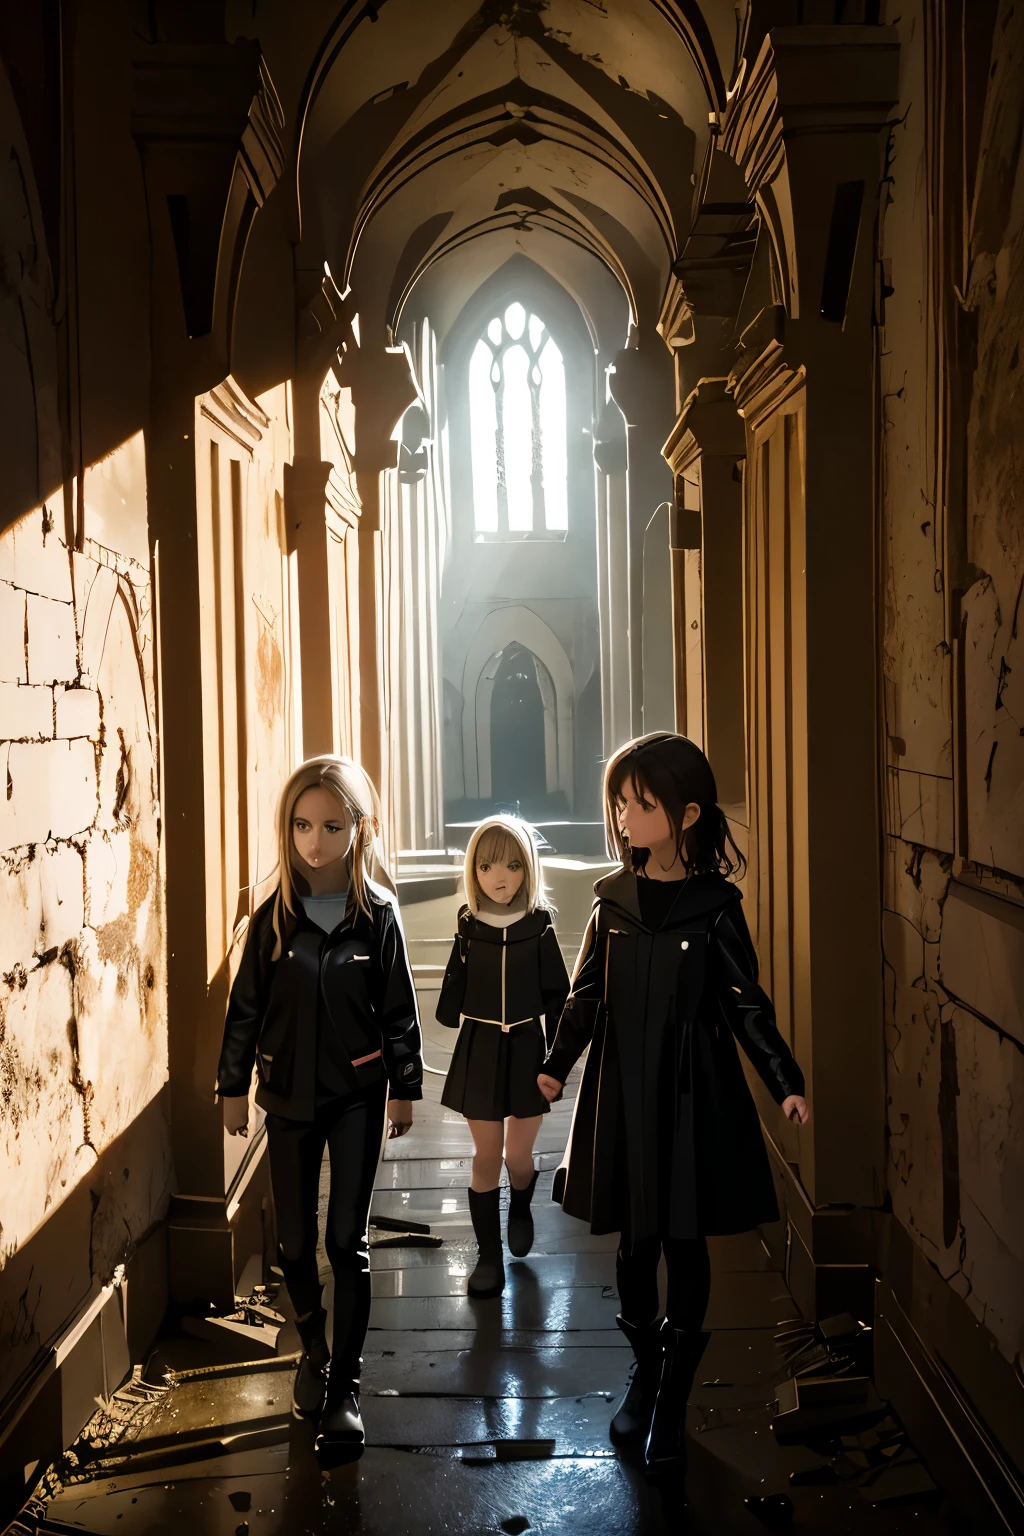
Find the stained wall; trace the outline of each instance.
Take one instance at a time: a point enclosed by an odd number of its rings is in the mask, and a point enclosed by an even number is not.
[[[901,41],[901,101],[892,126],[880,229],[879,337],[883,703],[885,742],[885,986],[890,1197],[899,1232],[923,1262],[917,1288],[947,1287],[963,1303],[959,1315],[982,1326],[975,1344],[1019,1369],[1024,1341],[1024,1127],[1018,1112],[1024,1090],[1024,664],[1021,654],[1022,516],[1020,341],[1024,327],[1024,166],[1020,154],[1024,93],[1024,15],[1010,3],[977,9],[964,36],[945,27],[940,6],[892,6]],[[949,1360],[957,1355],[953,1329],[929,1341]],[[970,1384],[983,1415],[992,1381]]]
[[[164,1087],[168,1074],[157,672],[142,401],[148,380],[147,276],[136,260],[147,227],[137,158],[121,127],[127,96],[129,32],[113,50],[104,25],[86,40],[64,105],[76,104],[81,196],[96,194],[95,217],[80,230],[73,272],[57,244],[61,189],[49,137],[60,117],[42,8],[16,34],[5,32],[0,84],[0,359],[3,483],[0,493],[0,1398],[6,1399],[83,1305],[134,1252],[168,1207],[172,1176]],[[101,100],[88,97],[93,49],[104,56],[109,88]],[[68,357],[68,306],[89,311]]]

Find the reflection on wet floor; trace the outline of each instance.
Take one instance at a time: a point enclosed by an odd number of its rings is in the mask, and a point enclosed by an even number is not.
[[[103,1426],[97,1419],[65,1471],[61,1488],[26,1514],[20,1530],[118,1536],[185,1531],[191,1536],[429,1536],[438,1533],[586,1532],[590,1536],[658,1536],[661,1532],[753,1533],[780,1518],[805,1531],[938,1534],[956,1528],[938,1496],[914,1492],[928,1481],[898,1435],[874,1432],[781,1447],[773,1431],[776,1385],[786,1372],[775,1330],[798,1314],[757,1233],[713,1243],[714,1283],[708,1321],[713,1333],[687,1413],[692,1453],[685,1505],[680,1487],[650,1488],[634,1454],[616,1454],[608,1438],[609,1422],[632,1359],[615,1325],[614,1237],[596,1237],[550,1202],[550,1183],[568,1132],[572,1093],[547,1116],[541,1131],[535,1250],[526,1260],[509,1262],[507,1291],[499,1301],[468,1301],[464,1282],[475,1253],[467,1207],[470,1141],[464,1123],[439,1107],[441,1077],[431,1074],[412,1134],[388,1145],[377,1183],[373,1215],[429,1225],[440,1246],[412,1246],[395,1231],[374,1231],[372,1313],[364,1360],[363,1408],[369,1448],[359,1465],[323,1477],[313,1455],[313,1428],[293,1421],[289,1411],[295,1332],[287,1320],[276,1340],[277,1354],[247,1365],[218,1364],[217,1344],[192,1332],[164,1339],[147,1366],[146,1381],[122,1392]],[[774,1496],[792,1499],[792,1512],[768,1505],[756,1513],[743,1500]],[[429,1057],[436,1065],[449,1042],[428,1026]],[[903,1496],[872,1503],[884,1475]]]

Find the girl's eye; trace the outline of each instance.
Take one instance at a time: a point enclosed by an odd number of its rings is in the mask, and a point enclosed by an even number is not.
[[[517,872],[521,866],[519,861],[512,861],[507,866],[509,872]]]
[[[489,863],[479,863],[478,866],[478,872],[483,873],[488,873],[491,867]]]
[[[325,826],[325,830],[330,833],[339,833],[342,829],[338,824],[328,823]]]

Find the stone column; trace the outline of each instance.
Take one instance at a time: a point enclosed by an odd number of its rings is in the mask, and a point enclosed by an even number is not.
[[[200,1297],[230,1304],[234,1295],[235,1268],[263,1243],[259,1197],[228,1207],[221,1108],[214,1101],[214,1079],[227,995],[227,961],[210,979],[207,966],[207,859],[217,854],[208,848],[204,825],[206,778],[218,770],[204,756],[195,426],[196,398],[228,376],[238,274],[251,222],[283,170],[283,114],[256,41],[149,44],[136,55],[132,128],[141,153],[152,234],[152,390],[146,439],[150,534],[156,583],[157,653],[160,680],[161,794],[164,825],[171,1134],[178,1187],[168,1218],[171,1295],[180,1301]],[[246,1231],[236,1246],[235,1233],[241,1223]]]
[[[672,540],[673,552],[699,548],[701,556],[702,616],[704,692],[704,746],[716,775],[720,802],[745,823],[746,780],[745,759],[742,479],[737,469],[745,453],[744,424],[726,390],[725,378],[706,378],[691,394],[663,451],[676,479]],[[685,664],[686,617],[680,600],[675,613],[677,674]],[[693,512],[685,506],[683,481],[690,471],[699,489],[699,508]]]
[[[301,687],[302,758],[337,751],[338,723],[334,718],[329,573],[326,524],[326,489],[332,466],[331,462],[297,454],[285,471],[285,507],[289,553],[295,555],[299,593],[299,632]]]
[[[776,295],[745,328],[729,385],[747,427],[746,502],[751,884],[750,916],[757,914],[758,946],[807,1077],[812,1123],[799,1134],[766,1105],[763,1115],[777,1146],[792,1227],[791,1279],[802,1306],[870,1310],[870,1211],[884,1199],[885,1119],[878,799],[876,578],[873,464],[873,236],[887,116],[897,97],[897,42],[894,28],[849,26],[777,28],[769,33],[723,121],[722,145],[741,169],[772,244]]]
[[[645,529],[657,507],[671,496],[671,478],[660,452],[671,418],[672,383],[670,361],[661,347],[650,343],[645,347],[631,346],[619,353],[609,374],[609,389],[627,424],[628,634],[630,700],[630,731],[633,736],[643,733],[643,656],[642,633],[643,581],[643,546]]]
[[[357,537],[359,552],[359,702],[362,765],[383,794],[386,786],[385,757],[391,746],[383,740],[382,715],[382,517],[384,505],[382,475],[398,466],[399,443],[393,434],[405,410],[419,398],[406,347],[373,347],[368,343],[347,348],[338,368],[339,383],[351,389],[356,418],[355,476],[362,509]]]

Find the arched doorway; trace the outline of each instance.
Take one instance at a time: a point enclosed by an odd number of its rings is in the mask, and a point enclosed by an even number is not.
[[[492,798],[500,804],[518,803],[525,810],[543,800],[546,793],[545,713],[536,660],[532,652],[517,642],[512,642],[503,650],[495,676],[491,701],[490,736],[491,740]]]

